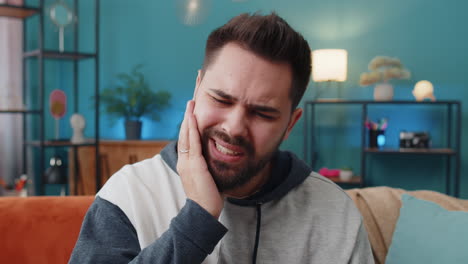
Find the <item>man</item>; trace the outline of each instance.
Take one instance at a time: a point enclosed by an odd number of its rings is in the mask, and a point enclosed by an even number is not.
[[[275,13],[267,16],[243,14],[234,18],[225,25],[211,33],[207,42],[204,64],[197,77],[193,100],[188,102],[178,141],[166,147],[159,156],[123,168],[111,177],[100,191],[85,218],[80,235],[71,258],[70,263],[255,263],[369,263],[373,263],[372,254],[360,214],[349,197],[335,184],[315,173],[292,153],[278,151],[279,144],[287,138],[303,112],[297,106],[307,86],[310,76],[310,50],[306,41]]]

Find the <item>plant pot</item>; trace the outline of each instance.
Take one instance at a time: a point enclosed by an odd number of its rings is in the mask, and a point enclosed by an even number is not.
[[[141,134],[142,122],[140,121],[127,120],[126,122],[125,120],[125,129],[126,139],[129,140],[140,140],[141,138]]]
[[[344,181],[348,181],[352,179],[353,173],[351,170],[340,170],[340,172],[339,176],[340,180]]]
[[[389,101],[393,99],[394,91],[393,92],[393,87],[391,84],[387,83],[380,83],[374,86],[374,100],[377,101]]]

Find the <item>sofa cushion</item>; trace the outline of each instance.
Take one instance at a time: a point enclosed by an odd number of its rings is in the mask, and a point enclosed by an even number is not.
[[[366,188],[345,190],[353,200],[363,216],[365,226],[369,236],[376,264],[383,264],[387,255],[391,243],[394,230],[400,213],[401,203],[401,197],[404,192],[420,199],[431,201],[440,205],[447,210],[456,211],[468,211],[468,200],[459,199],[437,192],[424,190],[418,191],[408,191],[401,189],[385,187],[370,187]]]
[[[468,243],[468,212],[454,211],[448,211],[437,204],[429,201],[421,200],[407,194],[402,194],[402,205],[387,257],[386,264],[417,263],[468,263],[468,252],[465,248]]]
[[[20,198],[14,197],[0,198],[0,263],[44,264],[67,263],[78,236],[84,216],[88,208],[94,200],[94,196],[84,196],[82,197],[34,197]]]

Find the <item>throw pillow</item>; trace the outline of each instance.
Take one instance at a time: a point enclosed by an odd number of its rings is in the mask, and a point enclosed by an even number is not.
[[[402,205],[400,213],[385,264],[426,263],[442,263],[446,264],[457,263],[468,263],[468,212],[454,211],[448,211],[437,204],[429,201],[421,200],[407,194],[402,194]]]

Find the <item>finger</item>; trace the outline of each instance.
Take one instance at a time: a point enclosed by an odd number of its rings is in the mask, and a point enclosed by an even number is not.
[[[178,145],[178,150],[180,154],[180,150],[187,150],[190,148],[189,139],[189,126],[188,122],[189,116],[189,107],[190,101],[188,101],[187,104],[183,122],[182,122],[179,134]]]
[[[192,112],[189,117],[189,134],[190,148],[191,146],[190,153],[192,155],[200,155],[202,154],[202,150],[200,136],[198,129],[198,126],[197,121],[195,117]]]

